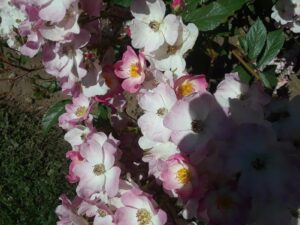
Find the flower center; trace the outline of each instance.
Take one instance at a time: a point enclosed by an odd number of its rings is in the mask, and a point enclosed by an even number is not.
[[[160,27],[160,23],[156,21],[151,21],[149,25],[150,28],[155,32],[157,32],[158,31]]]
[[[106,172],[104,164],[97,164],[96,166],[95,164],[93,171],[95,175],[99,176],[105,173]]]
[[[53,26],[51,22],[49,21],[48,20],[45,24],[46,27],[52,27]]]
[[[107,212],[106,211],[102,209],[98,209],[97,211],[99,216],[103,218],[103,217],[107,216]]]
[[[157,111],[157,115],[162,116],[167,115],[165,114],[169,111],[165,108],[163,106],[161,109],[160,107]]]
[[[231,197],[227,195],[225,195],[217,197],[216,202],[217,208],[221,210],[228,209],[232,208],[232,207],[234,203],[234,202]]]
[[[167,52],[167,54],[173,55],[177,52],[178,48],[179,47],[175,46],[168,45]]]
[[[82,117],[86,114],[87,110],[87,107],[83,106],[79,106],[81,107],[78,107],[75,113],[76,116],[78,117]]]
[[[190,95],[194,90],[193,86],[191,82],[185,81],[187,82],[185,82],[181,85],[180,86],[178,92],[179,90],[179,95],[182,97]]]
[[[149,211],[145,209],[139,209],[136,214],[137,220],[139,224],[140,225],[148,225],[151,221],[151,215]]]
[[[191,124],[192,126],[192,131],[196,133],[200,133],[203,132],[204,128],[204,123],[200,120],[193,120]]]
[[[64,47],[63,45],[62,52],[62,53],[66,55],[70,58],[74,56],[75,54],[75,52],[73,48],[71,48],[73,47],[69,45],[65,45]]]
[[[134,78],[136,78],[140,77],[139,70],[139,68],[136,64],[132,64],[130,67],[130,76]]]
[[[190,177],[191,175],[189,170],[185,168],[182,168],[178,170],[176,174],[176,177],[178,181],[182,184],[186,184],[190,181]]]

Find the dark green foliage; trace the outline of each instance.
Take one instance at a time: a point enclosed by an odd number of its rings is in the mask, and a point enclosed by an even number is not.
[[[57,130],[50,130],[48,137],[43,137],[40,125],[40,118],[34,115],[27,113],[21,112],[14,106],[9,106],[0,102],[0,176],[1,180],[0,185],[0,225],[55,225],[57,220],[54,210],[59,203],[58,199],[61,193],[71,189],[65,178],[68,168],[68,161],[65,157],[66,151],[70,148],[66,142],[62,139],[62,132]]]
[[[259,18],[251,27],[249,31],[246,36],[246,40],[247,44],[246,45],[248,49],[248,56],[251,60],[256,59],[261,52],[265,44],[267,36],[267,31],[263,23]]]
[[[264,86],[268,89],[272,89],[276,86],[277,82],[276,74],[275,73],[275,69],[266,69],[264,68],[267,64],[271,62],[272,59],[276,57],[282,48],[284,44],[285,38],[284,34],[282,30],[276,30],[271,32],[267,32],[267,30],[263,22],[258,18],[254,24],[251,27],[246,35],[239,38],[240,45],[243,49],[244,53],[246,54],[249,59],[256,63],[256,70],[260,71],[258,75]],[[245,73],[240,75],[241,79],[245,81]],[[238,72],[242,72],[237,70],[236,70]]]
[[[111,3],[119,5],[125,7],[129,7],[131,3],[131,0],[111,0]]]
[[[276,57],[282,48],[284,44],[285,39],[284,34],[282,30],[278,30],[268,33],[267,37],[267,41],[266,46],[264,53],[260,59],[258,63],[258,65],[259,67],[267,65],[272,59]]]
[[[248,0],[218,0],[211,3],[205,6],[198,8],[194,7],[197,6],[197,2],[201,3],[201,1],[190,0],[192,1],[188,1],[187,6],[188,7],[183,16],[185,21],[191,22],[196,24],[200,31],[209,31],[214,29],[222,23],[226,22],[227,19],[234,14],[234,12],[240,9]]]
[[[55,125],[58,123],[58,119],[60,115],[62,115],[65,111],[65,105],[68,103],[70,103],[70,100],[64,100],[60,101],[51,106],[48,110],[44,115],[42,119],[42,126],[44,134],[47,134],[50,129]]]

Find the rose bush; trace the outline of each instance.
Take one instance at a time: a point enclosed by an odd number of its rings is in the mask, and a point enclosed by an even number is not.
[[[230,60],[234,56],[240,64],[228,71],[223,70],[224,80],[217,80],[194,71],[189,62],[194,61],[202,62],[191,52],[197,42],[205,42],[205,36],[225,22],[237,10],[246,5],[247,0],[185,1],[139,0],[130,1],[130,15],[126,7],[116,6],[117,1],[55,0],[36,1],[32,0],[1,0],[0,5],[1,19],[0,34],[10,47],[31,58],[42,52],[42,62],[47,72],[55,77],[60,84],[62,92],[70,96],[72,102],[65,105],[65,112],[59,116],[59,125],[66,131],[65,140],[70,143],[71,149],[66,155],[71,161],[67,178],[70,183],[77,183],[76,196],[73,201],[62,195],[62,204],[57,207],[58,224],[95,225],[139,225],[188,224],[205,223],[213,225],[282,224],[296,224],[298,219],[300,178],[299,156],[299,128],[292,123],[298,124],[299,109],[298,98],[282,103],[283,97],[274,97],[279,88],[275,74],[268,67],[280,51],[284,43],[284,32],[279,30],[268,32],[263,22],[258,18],[247,31],[231,42]],[[291,8],[279,1],[273,8],[272,18],[283,25],[290,25],[291,32],[298,32],[297,28],[299,2],[291,1]],[[99,108],[109,113],[109,125],[97,126]],[[218,53],[213,48],[207,48],[207,54],[216,68]],[[128,113],[129,104],[133,104],[139,111],[133,115]],[[231,35],[230,31],[223,36],[223,41]],[[116,33],[114,25],[120,27]],[[127,1],[119,1],[125,6]]]

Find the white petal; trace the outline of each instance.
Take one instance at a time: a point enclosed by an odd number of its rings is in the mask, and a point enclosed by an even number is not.
[[[166,42],[170,45],[174,45],[177,40],[178,36],[179,29],[180,23],[178,19],[175,15],[169,14],[171,15],[166,16],[164,20],[162,25],[161,26],[161,30],[164,35]]]

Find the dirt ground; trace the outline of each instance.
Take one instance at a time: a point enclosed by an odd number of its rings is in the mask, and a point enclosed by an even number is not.
[[[42,69],[43,67],[42,63],[41,56],[34,57],[33,59],[27,59],[28,61],[26,64],[19,66],[20,68],[10,65],[9,55],[15,56],[16,58],[20,56],[15,52],[9,49],[5,48],[1,53],[0,58],[0,64],[2,60],[5,69],[0,71],[0,102],[7,101],[12,102],[17,107],[23,111],[37,113],[40,115],[47,111],[50,106],[60,100],[68,97],[64,95],[59,91],[50,95],[41,97],[36,95],[36,89],[32,81],[32,79],[38,75],[44,79],[54,80],[54,78],[48,74]],[[23,69],[33,69],[40,68],[32,72],[29,72]],[[17,64],[14,61],[13,64]]]

